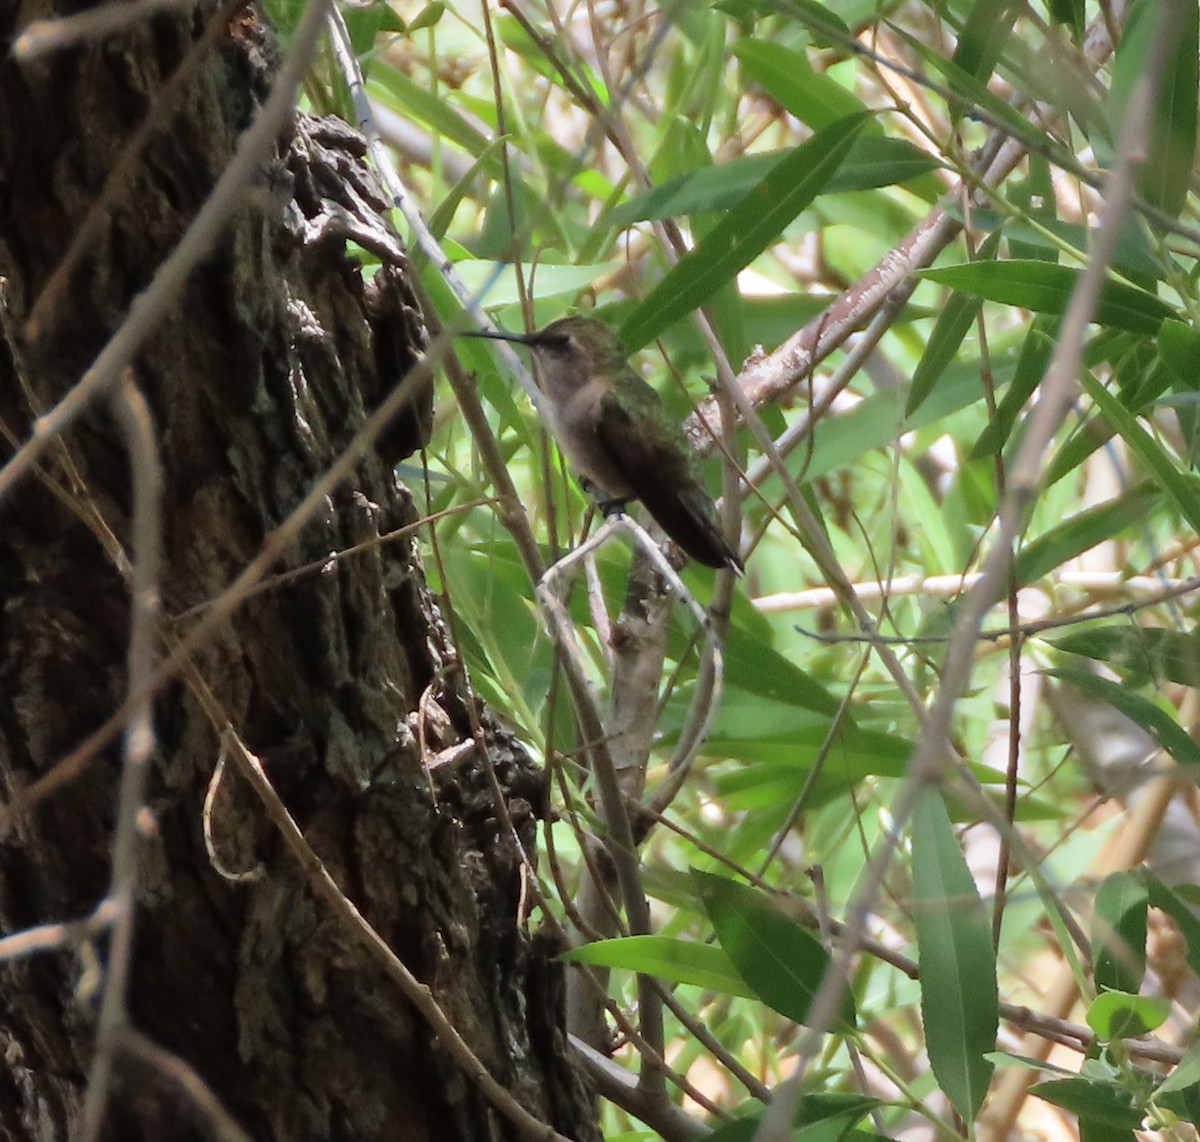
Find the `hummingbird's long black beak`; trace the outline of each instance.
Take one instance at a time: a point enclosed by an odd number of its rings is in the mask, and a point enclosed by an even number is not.
[[[520,334],[489,330],[462,330],[457,332],[455,336],[461,336],[499,340],[529,345],[538,344],[538,334]]]

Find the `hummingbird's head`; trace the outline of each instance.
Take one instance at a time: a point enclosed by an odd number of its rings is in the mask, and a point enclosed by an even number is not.
[[[541,330],[529,336],[526,341],[544,366],[573,366],[585,375],[597,368],[610,368],[624,364],[625,356],[618,336],[609,326],[597,319],[588,317],[566,317],[554,321]]]
[[[496,331],[464,331],[464,335],[504,340],[526,345],[530,348],[553,395],[564,396],[599,373],[615,375],[628,366],[618,335],[600,320],[588,317],[567,317],[556,320],[537,332],[526,334],[514,334]]]

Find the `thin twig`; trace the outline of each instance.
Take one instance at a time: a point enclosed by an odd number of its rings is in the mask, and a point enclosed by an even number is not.
[[[53,923],[26,929],[0,939],[0,964],[43,952],[64,950],[90,942],[110,928],[116,916],[117,908],[111,900],[106,899],[90,916],[82,920]]]
[[[163,1047],[135,1029],[126,1026],[119,1034],[117,1042],[120,1051],[144,1064],[160,1079],[182,1092],[201,1116],[211,1136],[219,1142],[252,1142],[251,1137],[224,1107],[214,1092],[184,1059]]]
[[[132,566],[130,638],[128,656],[128,716],[114,833],[111,875],[108,897],[115,907],[93,1060],[90,1067],[80,1135],[83,1142],[91,1142],[99,1136],[107,1103],[118,1037],[128,1020],[127,991],[132,965],[136,905],[138,818],[143,806],[154,744],[153,705],[149,683],[153,674],[160,595],[162,470],[150,411],[130,372],[126,370],[111,401],[124,438],[132,475]]]

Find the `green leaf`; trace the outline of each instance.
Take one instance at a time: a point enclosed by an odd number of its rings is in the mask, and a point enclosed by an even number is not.
[[[1182,391],[1196,391],[1200,386],[1200,331],[1179,321],[1172,319],[1164,322],[1158,336],[1158,350],[1161,359],[1178,381],[1186,387]]]
[[[1186,442],[1186,459],[1192,468],[1200,464],[1200,331],[1175,320],[1167,320],[1159,332],[1157,344],[1160,358],[1172,378],[1170,386],[1176,399],[1166,398],[1165,403],[1172,403]]]
[[[387,93],[387,105],[432,128],[439,137],[451,142],[477,157],[484,155],[490,147],[490,141],[464,118],[451,103],[438,97],[416,83],[383,59],[376,59],[368,81],[368,89]],[[502,166],[498,157],[488,163],[490,172],[498,178],[502,173]]]
[[[990,300],[1021,307],[1037,312],[1060,315],[1066,310],[1078,278],[1079,271],[1047,262],[1032,260],[1008,260],[1001,262],[969,263],[920,271],[921,276],[931,281],[976,294]],[[1107,281],[1103,284],[1093,320],[1098,323],[1145,334],[1154,334],[1173,311],[1152,294],[1123,283]]]
[[[439,0],[435,0],[419,12],[408,24],[408,30],[410,34],[425,28],[431,28],[437,25],[444,13],[446,5]]]
[[[503,265],[498,273],[496,261],[481,259],[465,259],[455,263],[455,267],[461,280],[474,294],[487,289],[481,303],[490,309],[518,303],[522,298],[514,265]],[[614,270],[619,263],[606,263],[586,265],[558,265],[543,263],[536,266],[526,263],[521,265],[525,283],[535,282],[538,300],[559,296],[573,296],[594,281],[596,277]]]
[[[1138,873],[1126,870],[1112,874],[1103,881],[1096,895],[1091,938],[1096,988],[1136,994],[1145,971],[1145,958],[1148,894],[1144,881]]]
[[[1100,1039],[1106,1042],[1148,1034],[1163,1024],[1170,1015],[1171,1007],[1170,1001],[1158,996],[1143,996],[1117,991],[1105,991],[1089,1005],[1086,1021]]]
[[[983,303],[982,299],[964,292],[955,292],[941,311],[922,356],[913,375],[906,408],[906,415],[911,415],[926,398],[952,359],[977,318]],[[980,249],[973,264],[994,259],[999,248],[1001,233],[998,229],[988,237]]]
[[[986,83],[957,65],[954,61],[893,24],[892,28],[929,65],[941,74],[954,92],[961,98],[961,105],[954,109],[961,114],[965,109],[979,108],[999,124],[1007,126],[1020,140],[1046,140],[1046,134],[989,89]]]
[[[1179,1118],[1194,1125],[1200,1124],[1200,1081],[1174,1089],[1157,1092],[1154,1100],[1157,1106],[1170,1112]]]
[[[741,61],[747,75],[762,87],[786,110],[813,129],[818,130],[846,117],[866,112],[864,104],[847,89],[827,75],[814,72],[805,54],[775,42],[754,39],[738,41],[729,49]]]
[[[1143,628],[1130,626],[1127,622],[1089,626],[1049,642],[1062,651],[1106,662],[1119,669],[1153,682],[1168,680],[1192,687],[1200,687],[1200,639],[1195,631],[1186,632],[1160,628]]]
[[[1114,60],[1109,109],[1113,135],[1115,139],[1135,86],[1145,71],[1151,43],[1161,19],[1171,19],[1169,50],[1162,71],[1148,142],[1143,142],[1143,160],[1135,169],[1138,192],[1149,202],[1176,216],[1186,200],[1196,149],[1198,65],[1198,25],[1196,0],[1167,7],[1159,0],[1134,0]]]
[[[706,166],[668,180],[618,206],[605,217],[605,223],[619,230],[639,221],[658,220],[726,210],[743,198],[796,149],[742,157],[714,166]],[[824,189],[827,194],[867,190],[913,181],[941,165],[936,160],[907,141],[860,134]]]
[[[1085,670],[1062,667],[1046,671],[1050,677],[1057,677],[1107,702],[1153,736],[1162,748],[1182,764],[1200,764],[1200,745],[1194,742],[1173,717],[1154,703],[1116,683]]]
[[[1161,493],[1147,481],[1112,500],[1085,510],[1069,518],[1022,547],[1015,562],[1014,577],[1019,587],[1035,582],[1077,556],[1127,529],[1144,524],[1154,506],[1162,500]]]
[[[377,36],[384,31],[405,32],[405,25],[387,3],[377,1],[360,7],[348,8],[344,15],[354,54],[361,59],[369,54],[374,48]],[[369,70],[364,63],[364,70]]]
[[[1200,1041],[1195,1041],[1190,1045],[1182,1058],[1175,1068],[1156,1089],[1156,1097],[1193,1086],[1200,1085]]]
[[[1106,1121],[1088,1118],[1079,1120],[1079,1142],[1137,1142],[1137,1136],[1133,1131],[1115,1126]]]
[[[759,696],[830,716],[835,715],[841,706],[841,699],[786,657],[739,626],[732,626],[728,632],[725,645],[726,682]],[[853,716],[847,716],[845,725],[853,726]]]
[[[1108,422],[1126,442],[1132,451],[1153,474],[1193,530],[1200,531],[1200,498],[1192,481],[1180,471],[1177,464],[1143,428],[1121,402],[1087,373],[1081,377],[1082,386]]]
[[[698,895],[712,923],[719,942],[742,977],[764,1003],[794,1022],[804,1024],[813,998],[829,967],[830,957],[820,943],[805,929],[782,914],[764,893],[694,868],[690,872]],[[853,1026],[855,1015],[852,997],[847,995],[842,1010],[843,1030]]]
[[[1049,5],[1051,17],[1055,22],[1065,24],[1069,27],[1073,38],[1078,43],[1083,37],[1085,26],[1085,0],[1050,0]]]
[[[455,184],[430,216],[428,226],[431,233],[440,240],[444,237],[457,208],[469,192],[479,176],[488,166],[500,161],[499,156],[503,140],[497,139],[474,161],[463,175]],[[412,258],[425,257],[419,247],[412,252]]]
[[[988,918],[962,853],[939,791],[929,788],[922,793],[912,821],[913,887],[921,986],[921,1006],[931,1066],[939,1083],[961,1117],[973,1121],[984,1099],[994,1066],[984,1056],[995,1048],[998,1025],[998,997],[995,960]]]
[[[869,1096],[830,1092],[814,1092],[805,1095],[796,1110],[790,1142],[837,1142],[854,1137],[853,1126],[875,1107],[881,1104],[879,1100]],[[708,1142],[752,1142],[764,1111],[759,1103],[753,1103],[751,1112],[721,1126],[708,1136]]]
[[[632,353],[660,334],[668,325],[704,303],[774,241],[791,221],[823,190],[865,122],[859,117],[827,127],[794,151],[741,200],[695,248],[683,257],[629,316],[620,332],[626,348]]]
[[[985,80],[990,76],[1012,29],[1016,5],[1013,0],[977,0],[961,30],[953,57],[953,65],[975,78]]]
[[[1040,232],[1041,227],[1052,229],[1059,225],[1050,166],[1043,156],[1029,155],[1029,173],[1026,178],[1012,181],[1008,196],[1009,203],[1021,213],[1010,227],[1006,226],[1010,255],[1015,258],[1057,262],[1060,253]],[[1034,230],[1032,225],[1026,225],[1026,221],[1037,224],[1038,230]]]
[[[1119,1129],[1138,1129],[1145,1114],[1133,1104],[1132,1095],[1114,1083],[1104,1083],[1081,1077],[1038,1082],[1029,1088],[1031,1093],[1075,1114],[1081,1121],[1085,1120],[1106,1123]]]
[[[597,941],[566,952],[560,958],[568,962],[628,970],[654,976],[678,984],[687,984],[729,995],[756,997],[756,993],[743,981],[726,952],[721,947],[664,936],[651,935],[628,937]]]

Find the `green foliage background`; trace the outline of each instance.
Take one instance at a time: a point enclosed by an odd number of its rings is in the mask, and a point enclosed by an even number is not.
[[[1198,1119],[1186,1017],[1172,1022],[1163,975],[1146,975],[1149,905],[1195,929],[1178,880],[1111,866],[1105,846],[1122,844],[1135,866],[1152,848],[1165,811],[1095,821],[1099,788],[1127,809],[1132,786],[1200,760],[1194,736],[1199,655],[1193,618],[1196,532],[1200,528],[1196,201],[1197,8],[1194,0],[900,3],[725,0],[719,3],[576,5],[376,4],[347,13],[381,123],[430,226],[498,325],[516,331],[577,311],[608,319],[683,419],[708,395],[715,364],[691,314],[703,306],[735,373],[803,331],[833,349],[752,398],[771,437],[788,441],[816,400],[812,427],[783,456],[787,470],[912,687],[908,696],[835,597],[755,436],[740,427],[729,460],[753,476],[741,523],[748,574],[734,596],[723,700],[694,772],[640,853],[656,934],[586,946],[576,958],[613,967],[612,995],[632,1008],[636,970],[665,979],[709,1041],[669,1016],[667,1058],[722,1110],[752,1116],[786,1073],[829,957],[823,943],[862,883],[877,875],[878,908],[846,998],[810,1066],[798,1135],[887,1136],[920,1122],[944,1137],[996,1130],[1013,1102],[1001,1076],[1024,1072],[1043,1101],[1077,1115],[1082,1133],[1128,1138],[1143,1121],[1174,1138]],[[474,685],[540,755],[561,768],[552,854],[542,856],[543,906],[567,923],[583,833],[596,825],[550,643],[469,432],[443,394],[423,492],[438,519],[429,575],[450,601]],[[951,722],[955,754],[988,792],[990,824],[956,777],[921,794],[888,868],[872,873],[867,858],[889,827],[962,601],[995,541],[1015,459],[1065,326],[1064,314],[1091,261],[1111,170],[1135,159],[1135,192],[1086,332],[1069,410],[1037,462],[1000,602],[989,612]],[[458,343],[547,556],[573,546],[595,521],[487,344]],[[681,610],[670,643],[650,785],[660,779],[697,684],[694,630]],[[1143,75],[1158,75],[1151,129],[1133,155],[1120,152],[1120,126]],[[614,612],[624,593],[629,554],[616,542],[600,551],[597,578]],[[601,683],[605,643],[579,590],[572,609]],[[309,87],[314,106],[348,111],[332,58]],[[464,320],[434,266],[416,262],[449,327]],[[864,303],[873,273],[908,258],[907,283]],[[1015,829],[1024,842],[999,892],[995,840]],[[1048,978],[1073,978],[1078,1005],[1051,1010]],[[944,234],[931,265],[913,255],[914,237],[938,224]],[[857,370],[842,367],[870,320],[879,343]],[[1069,1078],[1030,1058],[1054,1038],[1075,1046],[1054,1056]],[[1156,20],[1165,11],[1172,27],[1164,60],[1151,61]],[[608,1133],[638,1136],[632,1119],[609,1107]],[[687,587],[707,599],[712,573],[689,567]],[[1132,759],[1117,779],[1096,742]],[[745,1122],[723,1126],[720,1137],[750,1136]],[[636,1050],[625,1043],[615,1059],[636,1069]]]

